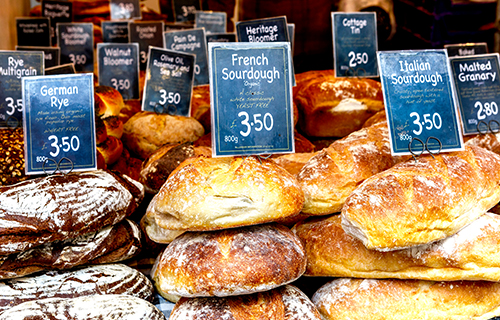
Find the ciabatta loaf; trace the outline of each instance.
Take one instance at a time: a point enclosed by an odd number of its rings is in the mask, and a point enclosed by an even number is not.
[[[491,213],[487,213],[456,233],[447,238],[425,245],[417,246],[405,249],[383,252],[366,248],[361,241],[345,233],[342,228],[340,216],[323,217],[296,224],[293,229],[304,245],[307,257],[307,267],[305,275],[312,276],[335,277],[418,279],[440,281],[475,280],[500,281],[500,216]]]
[[[37,319],[66,320],[90,320],[95,319],[118,320],[167,320],[162,312],[149,302],[140,298],[128,295],[118,295],[111,294],[107,295],[96,295],[71,298],[49,298],[25,302],[10,309],[0,314],[0,320],[33,320]]]
[[[170,230],[190,230],[205,231],[271,222],[300,214],[304,200],[303,192],[295,177],[271,160],[259,159],[255,157],[229,157],[211,158],[199,157],[186,159],[171,174],[158,193],[154,196],[147,209],[147,214],[152,216],[160,227]]]
[[[104,264],[62,271],[50,271],[31,276],[10,280],[0,281],[0,313],[17,305],[28,301],[49,298],[72,298],[97,294],[125,294],[152,301],[154,291],[151,281],[143,274],[137,270],[129,267],[123,264]]]
[[[393,166],[408,157],[392,156],[390,151],[389,134],[386,121],[359,130],[342,139],[335,141],[328,147],[318,152],[305,164],[296,176],[304,192],[305,198],[303,213],[311,215],[324,215],[341,211],[346,199],[357,186],[366,179]]]
[[[151,276],[159,293],[163,295],[173,294],[186,297],[227,296],[247,294],[269,290],[291,282],[301,276],[305,270],[306,264],[305,256],[301,242],[287,227],[276,224],[261,225],[237,228],[208,232],[186,232],[175,239],[157,259],[151,272]]]
[[[65,175],[56,175],[24,181],[13,185],[0,187],[0,255],[6,255],[23,251],[45,243],[73,238],[91,232],[97,231],[107,226],[115,224],[121,221],[133,212],[138,204],[137,196],[144,195],[144,188],[139,184],[132,184],[131,180],[127,180],[106,171],[99,171],[73,173]],[[131,193],[131,188],[137,189]]]
[[[242,320],[255,319],[278,320],[321,320],[319,312],[306,295],[293,285],[287,285],[268,291],[247,295],[229,297],[191,298],[181,298],[176,304],[170,316],[169,320],[191,320],[200,319],[223,320]]]
[[[399,249],[424,244],[443,239],[454,234],[486,212],[500,201],[500,156],[481,147],[467,146],[464,151],[440,154],[433,157],[429,155],[419,157],[417,161],[411,160],[401,163],[366,180],[348,197],[342,210],[342,228],[349,234],[361,240],[367,248],[385,251]]]
[[[438,282],[419,280],[390,280],[338,278],[324,285],[313,295],[312,300],[318,309],[323,320],[349,319],[354,320],[414,320],[418,319],[435,320],[486,320],[500,315],[500,283],[483,281],[460,281]]]

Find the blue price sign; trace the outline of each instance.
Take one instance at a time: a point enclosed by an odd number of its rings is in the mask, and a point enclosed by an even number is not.
[[[112,87],[119,91],[125,100],[139,99],[139,49],[137,43],[127,44],[97,43],[97,48],[99,84]]]
[[[426,150],[435,153],[441,148],[442,151],[448,151],[463,150],[463,140],[459,123],[450,73],[447,54],[445,50],[433,50],[378,52],[378,56],[385,107],[388,119],[392,154],[419,154],[427,146]]]
[[[45,17],[50,18],[51,31],[52,41],[52,45],[57,45],[56,29],[57,23],[68,23],[73,21],[73,2],[69,1],[46,0],[42,0],[41,3],[42,16]]]
[[[94,72],[94,52],[93,29],[93,23],[57,23],[58,45],[60,48],[61,55],[60,60],[61,64],[65,64],[70,63],[74,64],[76,72]]]
[[[499,59],[499,54],[486,54],[481,55],[450,58],[451,67],[459,104],[464,134],[472,134],[480,132],[493,131],[497,131],[500,126],[500,116],[499,112],[500,98]]]
[[[292,93],[291,62],[290,44],[286,42],[254,43],[219,43],[211,42],[209,46],[209,57],[210,65],[212,137],[213,156],[222,156],[280,153],[294,153]]]
[[[158,47],[164,47],[164,43],[163,34],[164,25],[163,21],[139,21],[135,22],[129,22],[129,43],[139,43],[140,70],[146,70],[148,57],[149,46]]]
[[[466,43],[462,44],[448,44],[443,46],[447,51],[449,57],[464,56],[484,54],[488,53],[488,48],[486,43]]]
[[[236,25],[237,37],[239,42],[284,42],[289,40],[287,21],[285,16],[252,20],[238,22]]]
[[[377,58],[377,37],[376,16],[374,12],[370,12],[363,13],[359,12],[353,13],[346,13],[332,12],[333,39],[335,71],[337,77],[374,77],[378,76]]]
[[[51,41],[50,18],[16,18],[17,32],[17,46],[35,46],[46,47],[51,46]]]
[[[192,29],[176,31],[169,31],[164,33],[165,45],[165,49],[176,51],[195,54],[196,58],[194,86],[209,84],[208,72],[207,51],[205,32],[203,28],[195,28],[197,29]]]
[[[77,75],[40,76],[23,78],[24,122],[25,158],[26,162],[25,171],[27,175],[48,173],[60,170],[69,170],[78,171],[93,170],[97,168],[94,114],[94,91],[93,74],[79,74]]]
[[[17,127],[22,125],[23,106],[22,95],[22,78],[30,76],[39,76],[44,74],[44,54],[40,51],[33,52],[15,51],[0,51],[0,128],[13,127]]]
[[[19,51],[40,51],[44,52],[44,65],[45,69],[53,67],[59,65],[60,61],[59,62],[60,56],[60,49],[56,47],[34,47],[16,46],[16,50]]]
[[[172,0],[172,4],[174,13],[174,18],[175,22],[194,22],[195,16],[195,12],[201,10],[201,0]]]
[[[166,113],[184,116],[190,116],[191,97],[194,78],[194,68],[195,56],[191,54],[187,54],[159,48],[151,47],[149,54],[150,57],[146,74],[146,79],[142,105],[142,110],[153,111],[160,113]]]
[[[108,43],[129,43],[129,29],[128,31],[129,26],[127,21],[102,21],[101,25],[103,36],[103,42]]]
[[[226,22],[227,16],[226,12],[199,11],[195,12],[195,28],[204,28],[206,33],[206,34],[219,33],[226,33]]]
[[[142,17],[139,0],[110,0],[110,15],[112,20],[135,19],[141,19]]]

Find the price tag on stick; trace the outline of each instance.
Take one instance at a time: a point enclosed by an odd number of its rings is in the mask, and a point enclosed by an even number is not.
[[[52,45],[57,45],[56,29],[57,23],[69,23],[73,21],[73,2],[69,1],[46,0],[42,0],[41,4],[42,16],[50,18],[51,31],[52,41]]]
[[[61,50],[61,64],[73,63],[77,72],[94,72],[94,52],[93,29],[93,23],[57,23],[58,37],[58,45]]]
[[[129,43],[129,29],[128,21],[101,21],[101,25],[103,36],[103,43]]]
[[[51,46],[51,39],[50,18],[16,18],[17,32],[17,46],[32,46],[47,47]]]
[[[129,43],[139,43],[140,70],[146,70],[147,65],[149,46],[157,47],[164,47],[164,42],[163,33],[164,25],[163,21],[139,21],[135,22],[129,22]]]
[[[488,53],[488,48],[486,43],[466,43],[462,44],[448,44],[443,46],[447,51],[449,57],[474,55],[484,54]]]
[[[227,16],[226,12],[199,11],[196,11],[195,16],[195,28],[204,28],[206,34],[219,33],[226,33],[226,22]]]
[[[16,46],[16,50],[19,51],[40,51],[44,52],[44,65],[45,69],[50,68],[56,66],[60,64],[60,49],[57,47],[34,47]]]
[[[110,0],[110,12],[111,20],[121,20],[126,19],[124,20],[136,19],[140,20],[142,17],[139,0]]]
[[[492,132],[498,132],[500,128],[500,115],[499,111],[500,99],[499,56],[496,52],[496,54],[490,54],[449,58],[450,62],[455,86],[461,114],[463,129],[465,135],[470,134]]]
[[[0,128],[13,128],[22,126],[23,107],[22,92],[22,77],[39,76],[44,74],[44,54],[40,51],[27,52],[21,51],[0,51]]]
[[[247,43],[219,43],[211,42],[209,46],[212,134],[213,156],[251,155],[277,153],[289,153],[294,152],[294,133],[292,99],[291,54],[290,42]]]
[[[377,38],[376,15],[374,12],[360,12],[350,13],[332,12],[334,59],[335,64],[334,68],[337,77],[374,77],[378,76],[377,58]]]
[[[174,18],[175,22],[179,22],[181,23],[185,22],[189,22],[193,23],[195,18],[195,12],[201,10],[201,0],[172,0],[172,4],[174,13]]]
[[[23,78],[24,122],[25,161],[26,161],[25,171],[27,175],[60,172],[93,170],[97,168],[94,113],[94,91],[93,74],[79,74],[75,75],[41,76]]]
[[[142,106],[142,110],[153,111],[160,113],[166,113],[184,116],[190,116],[190,111],[192,90],[194,79],[194,74],[195,56],[191,54],[187,54],[164,49],[160,48],[150,47],[148,67],[146,73],[146,78]]]
[[[398,51],[378,51],[378,57],[385,107],[388,121],[392,154],[414,154],[418,155],[422,152],[431,152],[463,150],[463,141],[458,118],[458,113],[454,98],[454,94],[446,51],[442,50]]]

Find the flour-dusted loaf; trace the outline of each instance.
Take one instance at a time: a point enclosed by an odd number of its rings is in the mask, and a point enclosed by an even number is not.
[[[56,241],[33,248],[23,252],[2,256],[0,256],[0,279],[7,279],[25,276],[39,271],[48,270],[62,270],[84,265],[111,263],[122,261],[132,258],[140,252],[141,246],[141,235],[140,230],[136,224],[127,219],[115,225],[106,227],[96,232],[91,232],[75,238],[62,241]]]
[[[418,319],[435,320],[486,320],[500,315],[500,283],[484,281],[461,281],[437,282],[421,280],[365,279],[338,278],[326,284],[315,292],[312,298],[321,315],[323,320],[336,320],[340,319],[359,320],[414,320]]]
[[[342,227],[349,234],[361,240],[366,247],[383,251],[394,250],[428,243],[451,236],[486,212],[500,201],[500,156],[481,147],[467,146],[464,151],[440,154],[433,157],[429,155],[419,157],[417,161],[411,160],[401,163],[366,180],[348,197],[342,210]]]
[[[500,281],[500,216],[490,213],[486,213],[457,233],[446,238],[429,244],[404,249],[385,252],[367,249],[360,240],[349,235],[344,232],[341,225],[341,219],[339,215],[318,218],[296,224],[293,229],[304,245],[307,258],[307,267],[305,275],[312,276],[335,277],[418,279],[440,281],[475,280]]]
[[[200,157],[187,159],[174,170],[150,203],[146,213],[154,218],[160,227],[170,230],[194,230],[199,231],[214,230],[276,221],[299,214],[303,205],[304,195],[295,177],[272,161],[251,156],[249,157],[226,157],[212,158]]]
[[[169,320],[193,320],[200,319],[223,320],[244,320],[255,319],[278,320],[321,320],[319,312],[306,295],[293,285],[286,285],[269,291],[247,295],[227,297],[187,298],[181,298],[172,311]]]
[[[357,186],[366,179],[389,168],[407,158],[407,157],[392,156],[390,150],[389,134],[386,122],[381,122],[369,127],[364,128],[352,133],[348,136],[334,142],[328,147],[316,153],[302,168],[297,177],[305,196],[303,212],[310,215],[324,215],[341,211],[346,199]]]
[[[286,169],[290,173],[295,176],[300,172],[303,167],[313,156],[317,154],[317,152],[310,152],[306,153],[294,153],[280,155],[271,159],[279,165]]]
[[[465,145],[469,145],[478,146],[499,154],[500,154],[500,133],[488,133],[484,134],[479,134],[466,136],[464,137]]]
[[[137,270],[129,267],[123,264],[102,264],[61,271],[50,271],[30,276],[9,280],[0,281],[0,313],[17,305],[27,301],[49,298],[72,298],[80,296],[85,296],[97,294],[125,294],[152,301],[154,291],[151,281],[143,274]]]
[[[313,79],[302,85],[293,98],[296,103],[299,110],[299,120],[298,125],[303,133],[309,137],[343,137],[361,128],[364,122],[375,113],[384,109],[383,96],[380,82],[371,79],[351,78],[339,78],[331,76],[318,77]]]
[[[87,172],[73,173],[65,175],[56,175],[24,181],[14,185],[0,187],[0,256],[23,251],[44,243],[72,238],[91,232],[97,231],[106,226],[115,224],[122,220],[134,211],[144,194],[143,186],[130,180],[102,170]]]
[[[153,216],[145,214],[140,221],[142,229],[151,240],[157,243],[167,244],[171,242],[180,235],[186,231],[178,230],[170,230],[162,228],[157,224],[156,220]]]
[[[160,294],[172,294],[186,297],[227,296],[247,294],[269,290],[294,281],[303,274],[306,266],[305,253],[299,239],[287,227],[277,224],[266,224],[261,225],[206,232],[186,232],[174,240],[157,259],[151,273],[154,284]]]
[[[99,295],[85,296],[73,298],[49,298],[25,302],[10,309],[0,314],[0,320],[43,320],[47,319],[56,320],[92,320],[96,319],[115,320],[167,320],[162,312],[149,302],[140,298],[128,295],[106,294],[108,295]]]

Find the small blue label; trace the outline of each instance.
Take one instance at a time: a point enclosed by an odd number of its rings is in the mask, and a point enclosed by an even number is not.
[[[163,31],[164,25],[162,21],[150,22],[142,22],[140,21],[136,22],[129,22],[129,43],[139,43],[140,70],[146,70],[147,66],[148,54],[150,46],[157,47],[164,47]]]
[[[23,83],[24,121],[25,157],[26,163],[25,170],[26,174],[37,174],[50,173],[58,170],[65,171],[71,170],[76,171],[93,170],[97,168],[94,114],[94,91],[93,74],[87,74],[27,77],[22,79]]]
[[[437,50],[378,52],[378,56],[385,107],[389,124],[391,147],[392,154],[411,154],[409,144],[411,143],[413,153],[419,154],[423,150],[422,145],[427,143],[428,149],[435,153],[441,148],[441,151],[448,151],[463,150],[463,141],[455,103],[446,51],[443,49]]]
[[[137,19],[141,19],[142,17],[139,0],[110,0],[110,15],[112,20],[120,20]]]
[[[129,29],[128,31],[129,26],[127,21],[102,21],[101,25],[103,36],[103,42],[108,43],[129,43]]]
[[[464,56],[484,54],[488,53],[488,48],[486,43],[466,43],[464,44],[452,44],[444,45],[444,47],[447,51],[449,57]]]
[[[59,65],[60,51],[61,50],[57,47],[32,47],[20,46],[16,46],[16,50],[19,51],[40,51],[44,52],[44,66],[46,69],[49,68]]]
[[[374,12],[368,13],[346,13],[332,12],[332,17],[335,71],[337,77],[378,77],[377,54],[377,39],[376,16]]]
[[[174,115],[190,116],[190,112],[192,89],[194,80],[195,56],[191,54],[151,47],[149,54],[150,57],[146,74],[146,79],[142,105],[142,110],[153,111],[160,113],[166,113]]]
[[[499,54],[487,54],[483,55],[450,58],[451,67],[459,104],[464,134],[471,134],[488,131],[489,124],[491,131],[498,131],[500,124],[500,116],[499,112],[500,98],[499,59]]]
[[[195,28],[204,28],[206,33],[206,34],[219,33],[226,33],[226,22],[227,16],[226,12],[199,11],[195,12]]]
[[[196,58],[194,86],[209,84],[208,72],[207,51],[205,33],[203,28],[185,30],[164,32],[165,44],[165,49],[170,50],[188,53],[195,54]]]
[[[286,17],[283,16],[279,17],[243,21],[236,23],[237,38],[239,42],[282,42],[289,41],[287,22]]]
[[[50,21],[49,18],[16,18],[17,34],[17,46],[31,46],[46,47],[51,46]]]
[[[222,42],[226,43],[231,42],[236,42],[236,34],[232,33],[219,33],[217,34],[207,34],[206,37],[207,43],[210,42]]]
[[[213,156],[249,155],[254,154],[287,153],[294,152],[294,134],[291,83],[291,55],[289,42],[251,43],[212,43],[209,46],[210,65],[212,136]]]
[[[22,93],[22,78],[25,77],[44,75],[44,54],[40,51],[31,52],[13,51],[0,51],[0,128],[13,127],[22,127],[23,108]]]
[[[57,23],[58,45],[61,50],[60,63],[65,64],[70,63],[74,64],[76,72],[94,72],[94,53],[93,30],[93,23]]]
[[[175,22],[179,22],[181,23],[185,22],[189,22],[193,23],[195,18],[195,12],[201,10],[201,0],[171,0],[174,12],[174,16]]]
[[[127,44],[98,43],[97,46],[99,85],[101,85],[113,87],[120,92],[124,100],[139,99],[139,48],[137,43]]]

